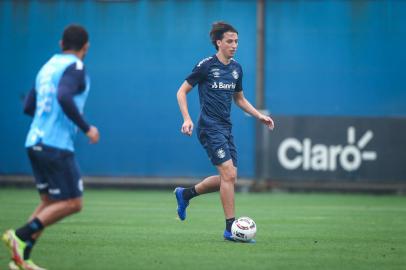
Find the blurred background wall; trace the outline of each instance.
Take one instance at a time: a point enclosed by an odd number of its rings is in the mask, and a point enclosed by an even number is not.
[[[176,100],[176,91],[196,63],[215,52],[208,35],[212,22],[222,20],[232,23],[239,31],[239,47],[236,58],[244,68],[244,94],[254,103],[255,95],[256,1],[39,1],[0,1],[0,48],[1,54],[0,77],[0,175],[31,174],[23,143],[31,120],[22,114],[22,99],[32,86],[38,69],[55,53],[59,52],[58,43],[64,27],[71,22],[84,25],[90,33],[91,48],[85,62],[92,84],[85,114],[87,120],[98,127],[101,133],[100,145],[89,145],[82,134],[77,137],[77,157],[84,175],[158,177],[199,177],[215,172],[195,135],[190,138],[180,135],[182,120]],[[406,2],[400,1],[266,1],[265,19],[266,50],[265,75],[266,107],[275,117],[318,117],[395,118],[406,119],[406,85],[404,77],[404,64],[406,60]],[[232,114],[235,138],[239,155],[239,176],[250,178],[254,176],[254,155],[255,121],[234,107]],[[196,124],[199,111],[197,88],[188,97],[190,112]]]

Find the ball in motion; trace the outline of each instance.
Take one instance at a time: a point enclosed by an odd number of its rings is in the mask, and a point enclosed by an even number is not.
[[[239,241],[247,242],[255,238],[257,230],[257,228],[256,224],[253,219],[252,219],[248,217],[240,217],[234,221],[231,228],[231,232],[234,238],[235,239]]]

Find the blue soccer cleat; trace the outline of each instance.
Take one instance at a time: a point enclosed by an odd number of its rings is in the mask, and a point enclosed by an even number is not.
[[[183,194],[184,188],[180,187],[176,187],[174,191],[176,198],[178,207],[177,208],[177,212],[180,220],[184,221],[186,218],[186,208],[187,208],[189,204],[189,200],[185,200],[183,197]]]
[[[230,232],[226,230],[225,230],[223,235],[224,239],[224,240],[236,242],[242,243],[255,244],[256,242],[256,240],[255,239],[251,239],[247,241],[242,241],[234,238],[234,237],[231,232]]]
[[[236,241],[233,236],[231,232],[226,230],[224,230],[224,235],[223,233],[224,240],[230,241],[234,241],[234,242]]]

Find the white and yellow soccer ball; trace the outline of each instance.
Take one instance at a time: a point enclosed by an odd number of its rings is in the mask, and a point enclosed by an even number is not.
[[[255,238],[257,230],[257,228],[256,224],[253,219],[252,219],[248,217],[240,217],[234,221],[231,228],[231,232],[233,236],[233,238],[239,241],[247,242]]]

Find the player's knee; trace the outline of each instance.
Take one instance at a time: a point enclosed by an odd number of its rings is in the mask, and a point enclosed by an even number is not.
[[[81,211],[82,211],[83,207],[83,204],[81,199],[80,201],[79,201],[75,203],[75,207],[74,208],[76,213],[77,213]]]
[[[81,199],[73,199],[68,202],[68,207],[70,208],[71,212],[72,213],[76,213],[80,212],[83,208],[83,204]]]
[[[230,170],[226,172],[225,172],[223,176],[222,177],[225,181],[234,183],[236,182],[237,174],[236,176],[236,171],[234,170]]]

